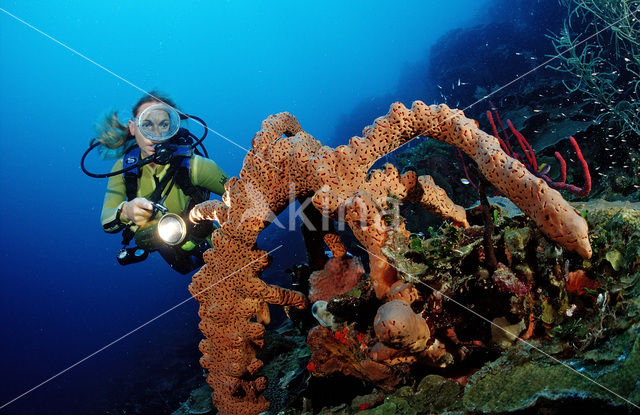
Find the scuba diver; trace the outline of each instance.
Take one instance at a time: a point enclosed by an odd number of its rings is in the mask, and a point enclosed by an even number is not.
[[[202,255],[210,246],[208,239],[213,229],[213,222],[193,225],[188,219],[188,213],[193,206],[209,199],[210,192],[222,195],[227,177],[220,167],[210,159],[202,143],[207,133],[206,124],[196,116],[179,113],[171,99],[152,91],[140,99],[132,108],[132,118],[126,126],[120,122],[116,112],[111,112],[97,128],[100,135],[92,140],[81,161],[81,168],[90,177],[109,177],[101,215],[102,228],[108,233],[123,233],[122,247],[117,256],[118,262],[123,265],[139,262],[145,259],[150,252],[157,251],[173,269],[183,274],[189,273],[203,264]],[[97,146],[103,158],[118,158],[110,173],[98,174],[89,172],[83,165],[87,154]],[[198,138],[180,126],[181,120],[191,118],[199,122],[205,129],[202,137]],[[129,246],[134,240],[135,246]]]

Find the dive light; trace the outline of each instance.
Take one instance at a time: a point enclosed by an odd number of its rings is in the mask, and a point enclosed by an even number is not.
[[[185,221],[178,215],[171,213],[167,213],[160,218],[157,225],[158,236],[166,243],[173,246],[181,244],[184,240],[187,234],[187,229]]]
[[[136,244],[140,247],[147,249],[154,249],[164,244],[175,246],[179,245],[186,239],[187,233],[187,226],[185,222],[179,215],[172,213],[166,213],[158,219],[152,221],[137,231],[134,236]]]

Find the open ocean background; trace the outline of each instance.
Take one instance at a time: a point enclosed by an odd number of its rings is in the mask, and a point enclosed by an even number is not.
[[[427,79],[431,45],[450,30],[504,17],[508,9],[493,9],[494,1],[463,0],[383,1],[182,1],[91,2],[83,1],[0,1],[0,158],[1,226],[0,329],[0,414],[75,414],[136,413],[151,399],[165,399],[167,414],[189,395],[177,396],[177,387],[201,375],[197,305],[186,289],[190,278],[173,272],[156,253],[143,263],[122,267],[115,260],[121,237],[103,233],[99,219],[107,179],[90,179],[79,169],[79,161],[94,133],[92,126],[105,111],[115,107],[125,121],[144,90],[158,89],[170,95],[186,113],[198,115],[225,139],[211,132],[205,142],[210,155],[231,177],[238,174],[253,136],[266,116],[286,110],[294,114],[306,131],[329,146],[342,144],[387,111],[392,101],[440,103],[437,87]],[[270,227],[262,237],[261,248],[267,250],[286,245],[274,254],[275,264],[263,277],[285,284],[284,268],[306,260],[300,236]],[[89,170],[106,173],[114,161],[101,161],[94,152],[88,161]],[[182,302],[179,306],[132,333],[137,328]],[[192,125],[192,131],[200,136],[201,128]]]

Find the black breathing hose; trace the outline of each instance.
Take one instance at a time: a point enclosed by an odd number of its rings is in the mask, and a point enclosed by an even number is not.
[[[113,172],[106,173],[100,174],[93,173],[88,171],[85,166],[85,160],[89,152],[101,144],[99,141],[97,141],[91,145],[85,152],[82,157],[80,166],[83,172],[87,175],[94,178],[105,178],[117,175],[126,172],[135,168],[143,166],[150,163],[154,161],[155,157],[153,155],[145,158],[139,161],[135,164],[117,171]]]
[[[93,173],[88,171],[85,166],[85,160],[88,154],[95,148],[101,144],[100,142],[94,139],[96,141],[91,143],[89,147],[82,156],[80,166],[82,170],[87,176],[95,178],[106,178],[114,176],[145,165],[157,160],[155,154],[140,160],[133,165],[114,172],[99,174]],[[190,146],[194,150],[199,146],[202,150],[204,157],[209,158],[207,150],[202,143],[207,136],[208,132],[208,128],[204,120],[196,116],[184,114],[184,118],[191,118],[195,120],[204,127],[204,134],[199,138],[194,135],[187,129],[179,129],[186,131],[186,135],[194,141]]]

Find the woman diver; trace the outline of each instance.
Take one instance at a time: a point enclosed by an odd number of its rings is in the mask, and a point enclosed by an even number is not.
[[[222,195],[227,176],[215,162],[205,157],[206,151],[203,146],[204,156],[196,149],[206,135],[206,125],[197,117],[179,113],[171,99],[156,92],[150,92],[139,100],[132,109],[132,118],[126,126],[120,122],[116,112],[109,114],[97,128],[99,135],[82,159],[82,171],[93,177],[109,177],[101,218],[103,229],[109,233],[123,232],[123,248],[118,255],[118,261],[124,265],[144,260],[150,251],[158,251],[171,267],[184,275],[202,265],[202,254],[209,246],[207,240],[213,228],[213,224],[205,224],[204,228],[190,224],[187,218],[189,210],[196,204],[208,199],[210,192]],[[98,145],[103,157],[116,155],[118,159],[109,173],[100,175],[89,173],[84,167],[84,159],[89,151]],[[194,118],[205,127],[205,134],[199,139],[180,126],[181,119]],[[180,228],[182,235],[165,239],[161,221],[168,218],[165,222]],[[134,237],[137,247],[127,247]]]

